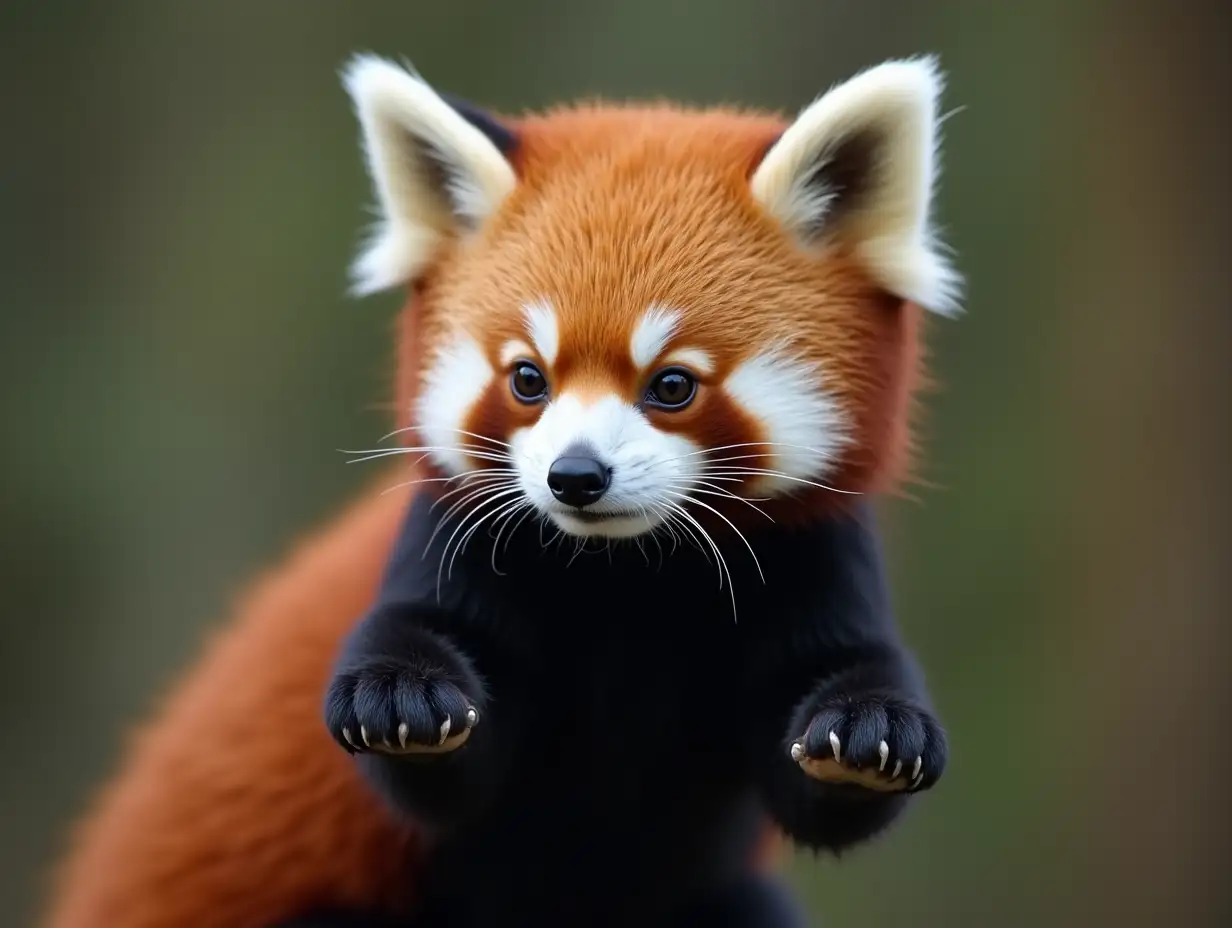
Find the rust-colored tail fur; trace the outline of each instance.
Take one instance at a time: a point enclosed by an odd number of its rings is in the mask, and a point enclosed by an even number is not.
[[[417,841],[393,825],[356,774],[351,759],[331,741],[321,720],[321,699],[340,640],[369,603],[408,498],[406,491],[369,495],[296,553],[244,601],[237,616],[137,741],[125,765],[79,833],[45,925],[49,928],[261,928],[320,904],[400,909],[406,904]]]

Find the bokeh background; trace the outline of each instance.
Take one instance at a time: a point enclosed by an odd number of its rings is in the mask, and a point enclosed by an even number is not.
[[[839,861],[796,859],[791,876],[826,926],[1232,925],[1227,872],[1228,618],[1229,185],[1227,4],[1120,0],[620,0],[455,0],[419,3],[270,0],[45,2],[0,7],[0,580],[0,923],[30,924],[70,825],[118,761],[125,735],[191,660],[244,585],[376,474],[335,449],[368,446],[385,432],[390,329],[399,298],[346,299],[344,271],[371,200],[337,69],[355,49],[408,57],[437,86],[511,112],[585,94],[754,104],[794,111],[831,83],[886,57],[936,51],[950,75],[944,175],[939,213],[970,281],[965,318],[932,326],[933,363],[943,388],[930,400],[928,487],[883,511],[901,621],[927,667],[954,750],[946,780],[886,838]]]

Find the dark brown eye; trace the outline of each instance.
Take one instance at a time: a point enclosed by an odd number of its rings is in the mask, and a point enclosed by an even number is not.
[[[668,369],[657,374],[650,384],[645,400],[648,404],[661,408],[671,410],[681,409],[690,403],[696,392],[696,381],[692,375],[681,369]]]
[[[511,377],[511,389],[517,399],[526,403],[534,403],[542,399],[547,394],[547,381],[541,371],[534,365],[529,362],[521,361],[514,366]]]

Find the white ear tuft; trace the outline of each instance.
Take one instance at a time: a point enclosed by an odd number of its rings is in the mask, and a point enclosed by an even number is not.
[[[937,105],[945,82],[933,57],[887,62],[833,87],[805,109],[771,148],[751,178],[751,190],[756,200],[806,246],[836,241],[852,247],[886,290],[940,314],[956,313],[963,280],[946,259],[930,227],[930,210],[939,158]]]
[[[492,140],[450,105],[416,74],[373,55],[356,56],[343,71],[343,84],[352,99],[361,128],[365,156],[380,211],[380,219],[351,266],[352,293],[363,295],[406,283],[421,273],[439,244],[450,235],[473,230],[494,211],[517,183],[512,166]]]

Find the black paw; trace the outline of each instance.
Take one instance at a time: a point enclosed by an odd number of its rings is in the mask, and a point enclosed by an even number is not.
[[[438,754],[453,751],[465,742],[480,718],[474,700],[463,692],[463,673],[450,674],[437,663],[381,658],[359,666],[346,668],[335,675],[326,697],[326,721],[332,737],[350,753],[375,752],[390,754]]]
[[[837,697],[822,702],[820,707],[796,721],[791,736],[790,755],[808,775],[827,783],[850,784],[882,792],[917,791],[927,789],[938,781],[946,765],[947,749],[945,734],[938,722],[926,711],[899,699],[879,697]]]

